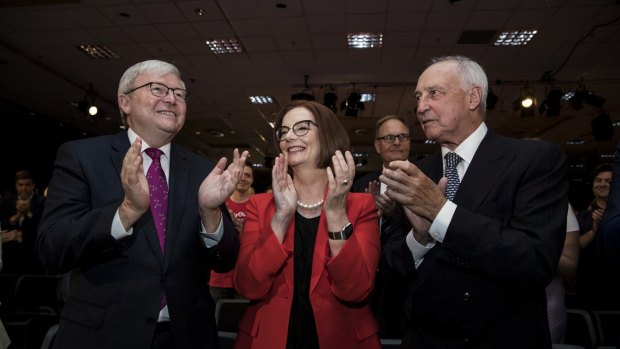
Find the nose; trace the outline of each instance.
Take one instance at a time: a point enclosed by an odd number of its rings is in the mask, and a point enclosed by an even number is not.
[[[172,89],[168,89],[168,90],[165,97],[164,98],[165,101],[176,104],[177,101],[175,97],[174,96],[174,92]]]
[[[424,113],[425,111],[429,109],[429,104],[427,103],[427,99],[423,96],[422,96],[417,100],[417,104],[416,109],[418,114],[420,113]]]

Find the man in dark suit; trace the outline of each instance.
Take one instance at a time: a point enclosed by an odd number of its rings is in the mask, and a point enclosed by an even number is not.
[[[34,249],[37,229],[44,206],[45,198],[36,192],[36,186],[31,172],[24,170],[20,170],[15,173],[15,187],[17,195],[8,197],[1,202],[0,209],[0,222],[3,232],[1,236],[4,250],[5,266],[4,272],[18,275],[25,274],[39,274],[45,272],[38,260]]]
[[[488,84],[486,74],[476,62],[461,56],[439,57],[420,75],[416,88],[417,116],[427,137],[441,145],[441,151],[414,164],[404,161],[393,161],[379,179],[387,184],[386,195],[405,206],[405,214],[414,227],[405,238],[391,243],[384,252],[390,266],[413,277],[406,301],[407,325],[402,348],[552,348],[547,320],[545,288],[552,278],[562,250],[565,235],[568,182],[566,157],[560,147],[543,141],[510,139],[490,131],[484,122]],[[442,155],[450,153],[458,155],[448,155],[445,166]]]
[[[59,148],[36,244],[45,265],[51,273],[70,272],[69,287],[54,348],[156,348],[216,348],[218,340],[213,301],[208,290],[208,277],[211,269],[223,272],[230,270],[234,265],[239,247],[237,234],[224,203],[236,185],[247,156],[235,150],[232,162],[227,169],[225,157],[215,164],[170,142],[185,124],[187,92],[177,67],[165,62],[153,60],[137,63],[124,73],[119,83],[118,101],[122,117],[129,129],[118,134],[69,142]],[[153,178],[161,179],[156,185]]]
[[[410,148],[410,132],[407,118],[396,115],[388,115],[377,120],[375,128],[375,137],[374,146],[382,161],[382,168],[367,174],[358,179],[352,186],[351,192],[368,192],[374,195],[376,204],[380,211],[379,220],[381,242],[382,246],[391,241],[403,238],[411,227],[403,216],[402,206],[398,205],[384,194],[386,186],[378,181],[383,169],[387,167],[391,161],[408,159]],[[403,300],[408,280],[395,273],[391,273],[386,264],[385,258],[382,254],[376,276],[371,305],[372,310],[379,323],[380,328],[379,333],[382,338],[401,338],[404,317]]]

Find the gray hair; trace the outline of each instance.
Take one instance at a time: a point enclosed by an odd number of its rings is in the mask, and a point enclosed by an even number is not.
[[[389,120],[397,120],[404,124],[408,130],[410,130],[410,126],[408,121],[406,117],[398,115],[386,115],[377,120],[375,126],[375,137],[379,137],[379,130],[382,125]]]
[[[431,65],[442,62],[455,62],[457,65],[457,69],[460,75],[463,89],[467,90],[475,86],[481,87],[482,92],[480,108],[484,112],[486,109],[486,104],[488,92],[488,80],[486,74],[483,69],[478,63],[467,57],[458,55],[452,56],[443,56],[432,59]]]
[[[153,73],[160,76],[172,74],[178,77],[180,81],[181,88],[185,89],[185,84],[181,78],[181,74],[177,67],[170,63],[158,60],[149,60],[137,63],[127,69],[122,76],[119,83],[118,92],[118,97],[135,87],[133,85],[137,77],[145,73]],[[123,123],[126,124],[126,116],[121,108],[120,112]]]

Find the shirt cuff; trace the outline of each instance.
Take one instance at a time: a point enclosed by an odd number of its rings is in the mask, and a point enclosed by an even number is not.
[[[111,232],[112,237],[118,240],[131,236],[133,232],[133,227],[132,227],[127,231],[126,232],[120,218],[119,208],[116,212],[112,223]]]
[[[219,242],[222,236],[224,231],[223,224],[223,215],[220,215],[220,221],[218,226],[216,230],[212,233],[207,233],[204,226],[201,221],[201,226],[200,235],[206,247],[209,248],[216,246]]]
[[[448,199],[429,228],[429,233],[435,240],[439,242],[443,242],[449,225],[452,219],[457,207],[457,205]]]
[[[426,253],[432,249],[435,245],[435,242],[430,242],[426,245],[420,244],[413,236],[413,230],[410,230],[406,237],[406,243],[412,254],[414,261],[416,270],[424,258]]]

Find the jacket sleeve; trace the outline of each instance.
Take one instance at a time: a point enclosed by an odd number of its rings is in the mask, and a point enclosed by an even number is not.
[[[327,270],[331,278],[331,289],[335,296],[343,301],[352,302],[362,302],[371,294],[373,288],[381,251],[378,224],[377,209],[371,194],[359,194],[355,195],[349,194],[348,203],[348,212],[349,219],[353,226],[353,232],[337,256],[327,259]],[[356,210],[350,209],[354,206],[360,208]]]
[[[241,239],[241,244],[239,254],[233,275],[233,282],[235,290],[242,296],[251,300],[267,299],[274,280],[280,272],[292,251],[286,251],[275,235],[269,224],[273,215],[272,211],[268,210],[264,196],[259,202],[256,195],[251,198],[246,208],[247,214]]]

